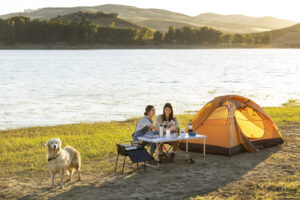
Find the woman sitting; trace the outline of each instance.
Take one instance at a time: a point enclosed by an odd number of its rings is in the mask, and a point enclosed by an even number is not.
[[[177,132],[179,133],[180,128],[179,125],[177,118],[174,116],[173,111],[172,105],[170,103],[166,103],[163,108],[163,114],[162,114],[157,117],[155,126],[158,131],[161,125],[164,126],[164,131],[169,128],[172,133]],[[171,144],[173,147],[173,151],[177,150],[179,142],[175,141],[177,142],[170,142],[170,146]],[[175,155],[174,153],[171,153],[171,159],[173,160]],[[162,152],[162,149],[160,149],[160,152]]]
[[[156,130],[160,130],[153,126],[153,121],[152,119],[155,115],[155,110],[154,106],[150,105],[148,105],[145,110],[144,117],[138,121],[135,131],[132,135],[134,141],[138,141],[138,137],[141,137],[147,135],[145,134],[153,135],[157,135],[160,133]],[[150,145],[150,154],[153,158],[153,153],[154,153],[156,148],[156,144],[154,143],[143,142],[143,145]]]

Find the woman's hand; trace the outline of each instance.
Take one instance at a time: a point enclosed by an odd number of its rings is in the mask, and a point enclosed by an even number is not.
[[[176,131],[176,127],[174,123],[170,128],[171,131]]]
[[[152,125],[148,125],[148,127],[149,127],[151,131],[156,130],[156,127],[151,124]]]
[[[168,122],[167,121],[163,121],[162,124],[164,126],[168,126]]]

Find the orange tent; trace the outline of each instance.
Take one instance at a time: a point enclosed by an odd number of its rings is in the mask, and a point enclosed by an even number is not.
[[[283,143],[283,140],[277,127],[269,116],[261,107],[251,100],[241,96],[231,95],[215,97],[214,99],[206,104],[195,116],[192,120],[193,130],[199,134],[207,135],[206,144],[206,152],[210,153],[226,155],[233,155],[244,151],[255,152],[262,148],[277,145]],[[189,141],[189,150],[192,151],[202,152],[203,143],[202,138],[198,140],[193,140]],[[180,143],[180,148],[185,149],[185,143]]]

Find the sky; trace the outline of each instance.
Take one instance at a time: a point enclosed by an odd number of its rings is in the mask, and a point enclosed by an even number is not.
[[[186,14],[192,16],[207,12],[212,12],[220,14],[241,14],[256,17],[271,16],[284,19],[287,19],[300,22],[300,14],[299,9],[300,5],[300,1],[296,0],[224,0],[109,0],[48,0],[0,0],[0,15],[15,12],[22,12],[26,9],[36,9],[46,7],[63,7],[86,6],[92,6],[106,4],[117,4],[134,6],[142,8],[159,8]]]

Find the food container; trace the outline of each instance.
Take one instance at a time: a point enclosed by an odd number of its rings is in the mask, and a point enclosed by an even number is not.
[[[196,136],[196,132],[189,132],[189,134],[188,132],[189,136]]]

